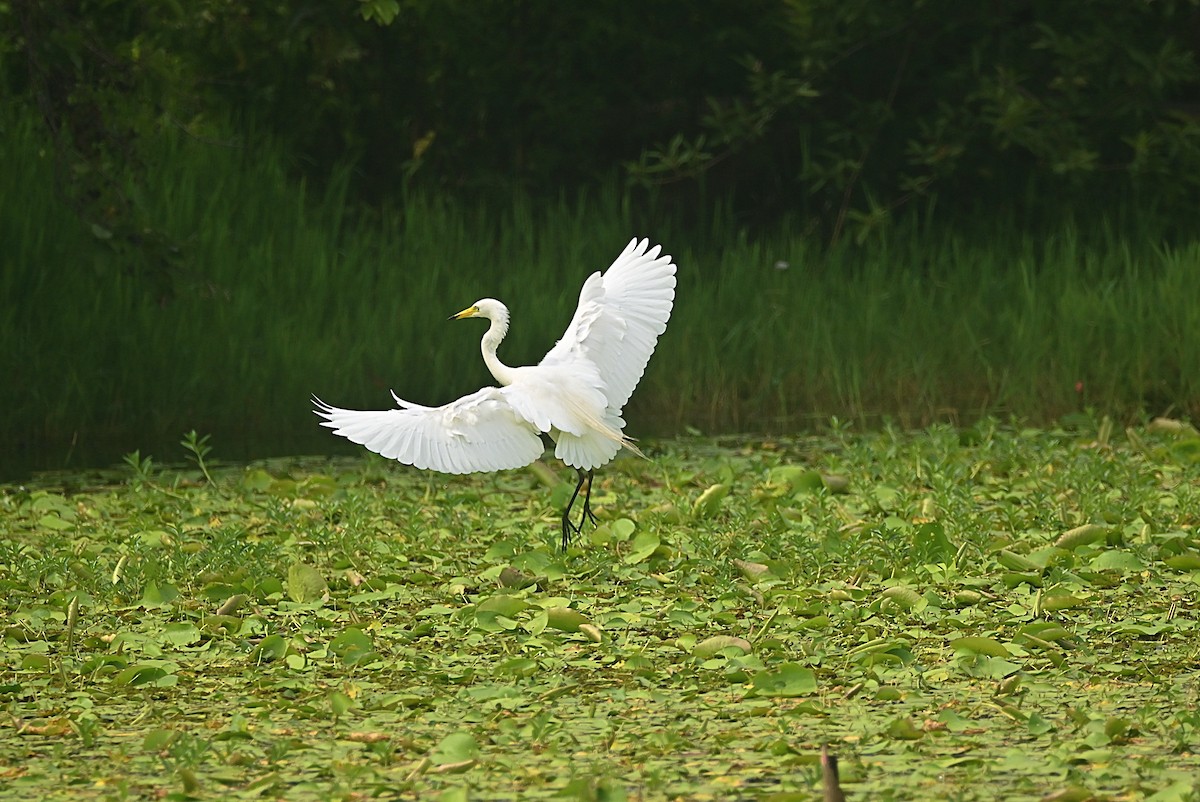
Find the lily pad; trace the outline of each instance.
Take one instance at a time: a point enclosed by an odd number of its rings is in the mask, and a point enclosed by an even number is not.
[[[793,662],[788,662],[777,667],[755,674],[751,682],[753,694],[762,697],[794,697],[811,695],[817,691],[817,684],[814,672],[810,669]]]

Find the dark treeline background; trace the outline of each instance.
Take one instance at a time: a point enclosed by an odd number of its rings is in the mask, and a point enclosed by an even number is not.
[[[1196,201],[1200,187],[1200,8],[1194,0],[1011,0],[1004,2],[836,0],[663,0],[652,3],[442,0],[341,2],[201,0],[185,3],[112,2],[108,0],[14,0],[3,13],[3,77],[8,96],[37,107],[62,161],[65,187],[86,210],[117,229],[153,227],[153,212],[114,201],[109,190],[138,168],[138,143],[161,126],[176,126],[198,137],[225,135],[232,119],[241,138],[264,134],[285,143],[295,172],[322,180],[338,162],[355,164],[353,195],[371,203],[413,188],[505,199],[515,185],[536,194],[556,194],[616,178],[692,213],[723,196],[752,224],[794,214],[832,238],[937,198],[946,212],[973,203],[1021,203],[1037,215],[1096,194],[1171,207]]]
[[[186,3],[97,0],[12,0],[0,7],[0,82],[5,94],[1,129],[10,142],[30,119],[62,209],[112,261],[76,257],[38,268],[95,279],[100,264],[113,264],[146,289],[139,302],[166,308],[197,282],[182,267],[197,244],[167,223],[166,206],[145,188],[160,177],[163,138],[183,138],[192,148],[235,152],[252,161],[263,147],[281,156],[287,180],[312,192],[336,192],[357,221],[404,215],[415,197],[477,209],[506,209],[518,198],[534,207],[608,192],[642,233],[667,229],[697,247],[720,247],[720,239],[796,232],[822,248],[869,246],[896,231],[966,230],[997,217],[1023,232],[1046,230],[1082,217],[1105,222],[1154,219],[1151,248],[1193,240],[1200,194],[1200,4],[1197,0],[894,0],[664,0],[649,3],[444,0],[192,0]],[[22,424],[24,444],[71,436],[70,420]],[[1166,406],[1193,403],[1159,390]],[[1142,237],[1141,222],[1113,236]]]

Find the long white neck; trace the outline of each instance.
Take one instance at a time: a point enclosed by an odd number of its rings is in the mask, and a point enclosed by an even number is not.
[[[513,369],[501,362],[497,355],[497,350],[508,330],[509,315],[507,308],[501,306],[494,316],[489,315],[491,323],[481,341],[481,351],[485,364],[498,383],[503,386],[511,384],[514,378]]]

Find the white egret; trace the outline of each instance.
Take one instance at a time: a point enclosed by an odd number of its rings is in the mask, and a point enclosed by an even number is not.
[[[564,335],[536,366],[510,367],[499,360],[497,350],[509,327],[509,310],[502,302],[486,297],[449,319],[483,317],[491,322],[481,341],[482,360],[501,387],[486,387],[440,407],[426,407],[406,401],[391,392],[398,408],[381,411],[363,411],[335,408],[313,397],[322,425],[378,454],[420,468],[455,474],[513,469],[530,464],[543,454],[542,432],[555,440],[555,456],[577,471],[578,481],[562,517],[562,548],[566,550],[572,534],[581,532],[585,520],[596,521],[589,504],[594,470],[610,462],[622,447],[642,454],[623,432],[622,410],[642,376],[672,311],[676,282],[676,265],[646,240],[633,239],[603,275],[598,270],[584,282],[576,311]],[[579,526],[572,524],[570,513],[586,482]]]

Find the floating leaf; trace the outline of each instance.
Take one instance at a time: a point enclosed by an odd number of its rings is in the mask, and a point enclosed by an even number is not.
[[[526,574],[510,566],[507,566],[501,570],[498,579],[501,585],[508,588],[521,589],[532,586],[537,583],[537,577]]]
[[[145,608],[150,608],[168,605],[179,597],[179,591],[174,587],[168,584],[161,585],[151,582],[145,586],[139,605]]]
[[[751,644],[743,638],[726,635],[718,635],[710,637],[699,643],[692,650],[693,656],[703,659],[708,659],[726,649],[735,649],[744,654],[751,652]]]
[[[654,532],[644,531],[637,534],[630,545],[630,552],[624,556],[623,563],[632,565],[643,562],[653,555],[660,545],[659,536]]]
[[[1021,669],[1021,666],[1004,658],[979,654],[965,655],[961,660],[960,667],[971,676],[997,680],[1003,680]]]
[[[1170,453],[1172,457],[1180,462],[1192,464],[1200,462],[1200,438],[1192,437],[1191,438],[1183,439],[1171,445],[1170,449]]]
[[[955,592],[954,597],[954,601],[956,605],[961,607],[970,606],[979,603],[983,598],[982,594],[977,591],[971,590],[960,590]]]
[[[553,607],[546,610],[547,624],[551,628],[567,632],[578,632],[581,625],[591,623],[588,618],[575,609],[564,607]]]
[[[163,632],[163,640],[176,647],[182,647],[192,645],[201,639],[201,634],[198,628],[191,623],[175,622],[166,625]]]
[[[915,724],[911,719],[905,718],[898,718],[891,721],[886,728],[886,735],[893,740],[918,740],[924,736],[924,730]]]
[[[334,638],[329,644],[330,651],[348,665],[354,665],[367,662],[378,657],[371,638],[358,627],[349,627]]]
[[[329,700],[332,713],[335,718],[339,718],[349,711],[353,706],[353,702],[349,696],[336,690],[329,695]]]
[[[251,651],[250,658],[256,662],[266,662],[281,658],[287,653],[289,646],[282,636],[274,634],[266,637]]]
[[[784,465],[773,468],[768,474],[768,481],[774,484],[786,484],[791,494],[807,494],[816,492],[825,488],[825,482],[822,476],[818,471],[795,465]]]
[[[707,518],[713,516],[721,506],[721,502],[729,494],[729,486],[723,483],[719,483],[710,486],[701,494],[693,504],[692,513],[695,518]]]
[[[501,593],[488,598],[475,607],[475,614],[477,619],[484,620],[498,616],[503,616],[511,618],[526,610],[530,605],[526,602],[511,595]]]
[[[754,695],[766,697],[793,697],[814,694],[818,688],[814,671],[793,662],[783,664],[772,670],[762,671],[754,675],[751,683]]]
[[[249,599],[245,594],[235,594],[228,597],[222,605],[216,610],[215,615],[220,616],[231,616]]]
[[[608,526],[615,541],[622,542],[628,540],[635,530],[636,526],[633,521],[628,518],[620,518],[609,522]]]
[[[1102,571],[1114,571],[1122,573],[1136,573],[1146,570],[1146,565],[1135,555],[1127,551],[1113,550],[1107,550],[1096,556],[1089,565],[1093,570]]]
[[[1056,547],[1068,550],[1073,550],[1082,546],[1091,544],[1104,539],[1108,530],[1107,526],[1092,524],[1086,524],[1064,532],[1054,543]]]
[[[902,609],[907,610],[911,610],[916,607],[924,601],[923,597],[912,588],[901,586],[895,586],[885,589],[881,595],[883,598],[889,600]]]
[[[948,562],[952,560],[956,552],[956,548],[946,535],[945,528],[940,522],[928,522],[917,525],[913,530],[913,545],[928,561],[943,562]]]
[[[1193,571],[1200,570],[1200,554],[1190,552],[1165,558],[1163,561],[1168,567],[1178,571]]]
[[[497,665],[495,670],[497,674],[514,676],[519,677],[528,677],[533,676],[539,672],[539,664],[535,660],[528,658],[514,657],[504,661]]]
[[[840,475],[828,474],[823,474],[822,479],[829,492],[835,494],[844,494],[849,493],[850,487],[850,482],[848,477]]]
[[[175,730],[164,728],[152,729],[143,737],[142,748],[147,751],[156,752],[161,751],[167,748],[179,737],[179,733]]]
[[[602,640],[602,631],[596,625],[589,623],[583,623],[578,626],[578,631],[594,643],[600,643]]]
[[[317,569],[302,562],[294,562],[288,570],[287,587],[289,598],[298,603],[307,603],[323,599],[328,589],[325,579]]]
[[[1074,608],[1086,604],[1085,600],[1067,593],[1060,593],[1043,596],[1041,600],[1041,609],[1053,612]]]
[[[159,666],[143,664],[134,664],[118,673],[113,679],[114,684],[121,686],[134,686],[153,685],[162,686],[173,684],[176,678],[163,668]]]
[[[39,526],[56,531],[62,531],[73,530],[77,524],[73,522],[65,520],[57,515],[45,515],[39,519]]]
[[[743,561],[736,558],[733,563],[747,580],[754,582],[770,577],[770,567],[762,563]]]
[[[1010,657],[1011,653],[1005,646],[995,639],[977,636],[968,636],[954,639],[950,642],[950,646],[957,651],[964,651],[972,653],[997,657]]]
[[[243,479],[243,484],[246,489],[257,492],[265,492],[270,489],[275,479],[266,471],[260,468],[256,468],[247,471]]]
[[[439,765],[458,763],[465,761],[477,759],[481,753],[478,743],[472,734],[465,732],[457,732],[446,736],[441,740],[430,756],[433,763]]]
[[[1036,572],[1041,570],[1041,566],[1027,558],[1008,550],[1001,550],[997,555],[997,561],[1004,567],[1012,571],[1021,572]]]

